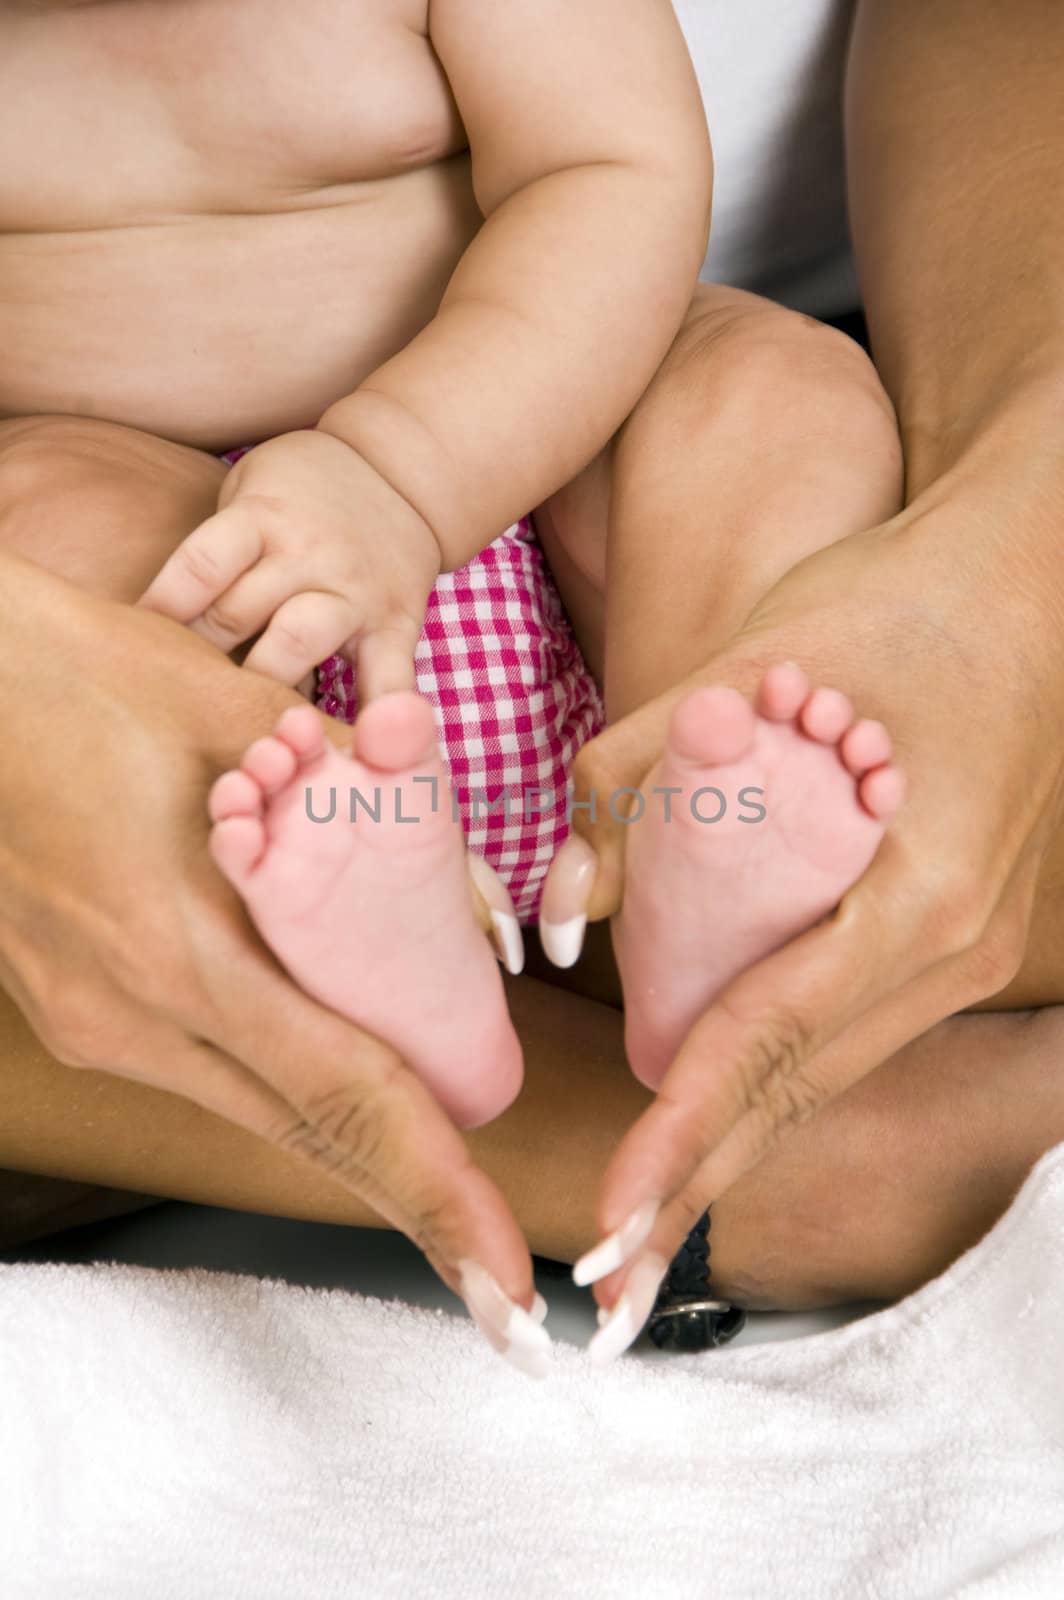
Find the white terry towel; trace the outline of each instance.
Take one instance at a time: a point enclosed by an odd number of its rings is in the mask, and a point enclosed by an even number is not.
[[[5,1600],[366,1600],[394,1596],[471,1600],[714,1597],[730,1600],[919,1600],[942,1597],[1062,1600],[1064,1587],[1064,1145],[1039,1164],[1006,1219],[946,1275],[900,1305],[829,1335],[703,1355],[627,1360],[596,1374],[578,1349],[559,1347],[552,1376],[538,1384],[504,1366],[463,1316],[235,1276],[99,1266],[0,1266],[0,1592]]]

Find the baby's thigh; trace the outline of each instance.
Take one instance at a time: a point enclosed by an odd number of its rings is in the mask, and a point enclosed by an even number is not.
[[[113,423],[59,416],[0,421],[0,547],[30,560],[102,598],[133,603],[184,537],[214,511],[226,467],[211,456]]]

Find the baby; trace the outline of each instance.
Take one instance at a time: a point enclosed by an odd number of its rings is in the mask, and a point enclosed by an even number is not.
[[[415,655],[431,598],[463,572],[473,613],[515,562],[542,578],[523,517],[594,458],[631,411],[675,336],[705,253],[712,169],[700,96],[669,0],[96,0],[0,0],[0,417],[60,413],[108,420],[219,455],[258,439],[223,479],[217,510],[166,561],[142,602],[232,652],[252,640],[245,664],[295,686],[328,659],[334,688],[355,682],[362,708],[350,761],[326,745],[314,711],[294,711],[212,791],[212,851],[278,958],[308,991],[396,1045],[462,1125],[490,1120],[518,1093],[522,1065],[496,965],[475,917],[431,707],[415,694]],[[520,966],[520,934],[506,888],[475,855],[468,862],[512,971]],[[595,729],[594,689],[577,658],[570,747]],[[470,686],[457,673],[452,688],[457,721]]]

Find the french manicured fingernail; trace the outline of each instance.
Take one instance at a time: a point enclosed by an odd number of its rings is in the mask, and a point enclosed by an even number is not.
[[[596,1320],[600,1329],[608,1319],[610,1315],[610,1311],[603,1307],[598,1307],[596,1313]]]
[[[582,949],[587,921],[587,910],[598,866],[597,856],[591,846],[577,834],[570,834],[552,863],[544,887],[539,923],[540,940],[543,950],[554,965],[563,968],[573,966]]]
[[[533,1304],[529,1314],[530,1314],[535,1322],[541,1324],[545,1321],[548,1311],[548,1306],[546,1301],[542,1295],[537,1291],[534,1297]]]
[[[468,1259],[458,1262],[462,1296],[474,1320],[496,1350],[513,1365],[532,1376],[544,1376],[549,1368],[549,1357],[552,1346],[550,1336],[533,1314],[527,1312],[508,1297],[493,1276],[477,1262]]]
[[[472,880],[488,908],[492,924],[492,937],[498,957],[509,973],[515,976],[523,970],[524,960],[523,938],[510,895],[504,883],[489,863],[472,850],[467,855],[467,866]]]
[[[648,1200],[634,1210],[621,1227],[609,1235],[576,1262],[572,1270],[573,1281],[579,1286],[586,1286],[599,1280],[626,1263],[638,1252],[652,1230],[660,1208],[656,1200]]]
[[[568,968],[574,966],[582,951],[587,923],[586,915],[577,915],[563,923],[551,924],[540,920],[539,927],[541,945],[549,960],[558,968]]]
[[[491,914],[494,931],[494,942],[500,959],[508,972],[515,976],[520,974],[524,965],[524,947],[520,926],[515,916],[493,910]]]
[[[634,1264],[628,1276],[624,1290],[612,1310],[601,1323],[599,1330],[589,1343],[589,1357],[594,1366],[601,1367],[613,1361],[633,1343],[646,1323],[669,1265],[665,1258],[651,1251]]]
[[[475,1311],[471,1311],[471,1318],[492,1348],[511,1366],[537,1380],[548,1375],[551,1367],[550,1351],[528,1350],[519,1345],[511,1345],[490,1325],[483,1320]]]

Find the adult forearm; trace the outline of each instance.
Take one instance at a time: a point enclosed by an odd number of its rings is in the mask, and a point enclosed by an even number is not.
[[[859,271],[878,367],[895,403],[906,448],[910,500],[989,436],[1005,449],[1010,431],[1050,423],[1064,405],[1064,8],[1033,0],[862,0],[846,86],[850,202]]]
[[[107,1073],[75,1071],[53,1060],[0,992],[0,1167],[78,1180],[204,1204],[353,1226],[391,1226],[371,1204],[309,1163],[175,1093]],[[519,1099],[504,1116],[464,1137],[474,1160],[503,1189],[533,1250],[571,1261],[594,1241],[594,1193],[612,1149],[649,1098],[624,1065],[619,1012],[524,977],[508,986],[509,999],[526,1055],[527,1081]]]

